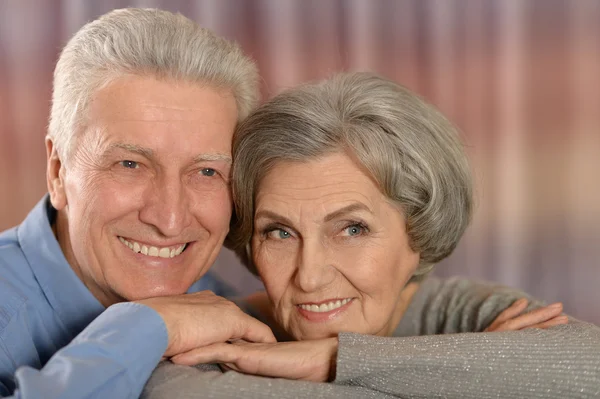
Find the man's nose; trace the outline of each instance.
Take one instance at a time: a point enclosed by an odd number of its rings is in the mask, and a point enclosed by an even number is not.
[[[297,261],[297,266],[295,280],[296,285],[305,292],[315,292],[325,287],[335,279],[335,267],[328,248],[324,243],[316,239],[311,240],[303,240]]]
[[[140,213],[140,219],[145,223],[152,225],[165,237],[175,237],[181,234],[191,223],[191,218],[190,203],[187,191],[179,176],[164,176],[155,180],[153,185],[148,192],[144,207]]]

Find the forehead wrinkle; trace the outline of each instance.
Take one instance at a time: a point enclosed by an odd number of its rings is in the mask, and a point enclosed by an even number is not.
[[[323,186],[314,186],[310,188],[301,188],[285,187],[282,183],[279,187],[279,192],[266,192],[261,188],[257,194],[257,202],[272,197],[271,201],[275,201],[283,203],[284,207],[289,204],[295,202],[312,202],[319,201],[321,206],[326,206],[332,203],[337,203],[341,202],[348,203],[350,202],[363,204],[366,209],[372,213],[373,198],[363,192],[357,187],[349,188],[347,186],[331,192],[322,192]],[[289,191],[286,194],[285,190]]]
[[[275,211],[280,214],[283,212],[294,219],[313,222],[319,224],[326,222],[327,215],[353,204],[363,204],[365,211],[373,215],[379,215],[382,203],[386,198],[372,180],[353,165],[349,166],[344,164],[327,162],[323,167],[318,166],[319,162],[309,162],[305,165],[299,164],[284,164],[281,168],[272,170],[264,177],[258,188],[256,198],[258,207]],[[333,215],[329,219],[340,215]]]
[[[362,193],[366,188],[366,186],[373,186],[378,193],[380,193],[379,187],[373,185],[373,181],[366,176],[344,170],[340,171],[335,169],[327,171],[311,179],[307,180],[305,174],[295,171],[286,175],[279,172],[270,172],[263,180],[269,180],[269,185],[273,185],[273,180],[277,181],[277,187],[291,192],[295,192],[294,197],[301,193],[308,193],[307,199],[311,200],[330,195],[339,195],[346,192],[355,192],[366,198]],[[315,196],[310,196],[311,193],[315,193]],[[261,183],[259,190],[263,187]]]
[[[220,122],[222,119],[207,120],[206,117],[196,115],[198,110],[190,109],[194,113],[189,113],[185,110],[172,110],[175,111],[181,111],[177,113],[169,113],[168,115],[164,113],[154,112],[146,108],[143,112],[142,110],[143,115],[135,117],[122,116],[117,114],[112,117],[113,123],[157,123],[170,124],[176,122],[185,122],[194,121],[197,125],[202,126],[209,125]]]
[[[206,126],[218,123],[225,118],[213,114],[209,119],[201,112],[202,108],[192,108],[173,106],[159,106],[147,104],[138,104],[129,106],[125,104],[122,109],[112,110],[108,115],[109,119],[114,123],[160,123],[165,124],[194,121],[198,126]]]
[[[328,222],[345,215],[348,214],[359,211],[366,211],[372,214],[373,213],[368,206],[361,202],[355,201],[355,202],[331,212],[324,217],[324,222]]]
[[[140,102],[140,105],[149,108],[163,109],[181,111],[196,111],[200,108],[193,107],[190,107],[170,106],[157,105],[149,103]]]

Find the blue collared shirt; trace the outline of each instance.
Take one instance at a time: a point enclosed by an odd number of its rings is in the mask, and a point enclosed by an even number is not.
[[[150,374],[160,360],[166,348],[168,339],[165,325],[158,313],[146,306],[134,303],[119,303],[105,309],[79,279],[68,264],[52,231],[51,225],[56,213],[45,196],[34,208],[21,225],[0,234],[0,397],[12,395],[16,398],[137,398]],[[233,294],[229,287],[208,273],[188,291],[210,290],[219,295]]]

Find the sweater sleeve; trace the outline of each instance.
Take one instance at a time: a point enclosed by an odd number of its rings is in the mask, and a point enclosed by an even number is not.
[[[235,399],[239,398],[252,399],[277,399],[281,398],[314,399],[322,398],[341,399],[380,399],[393,398],[393,396],[364,387],[281,379],[246,375],[233,371],[222,373],[216,365],[199,365],[195,367],[176,365],[170,362],[162,362],[155,370],[142,393],[141,399],[169,399],[175,397],[182,399],[201,398],[224,399]]]
[[[399,338],[391,337],[385,338],[347,333],[340,334],[335,383],[361,386],[403,398],[494,398],[503,397],[526,398],[600,398],[600,332],[598,328],[586,323],[576,322],[572,324],[557,326],[546,330],[530,329],[515,332],[450,334]]]
[[[481,333],[499,313],[519,297],[527,295],[509,288],[457,279],[433,280],[422,287],[398,331],[403,337],[378,337],[349,333],[340,333],[335,383],[360,386],[398,397],[449,398],[487,398],[508,397],[531,398],[600,398],[600,327],[572,319],[568,324],[545,329],[529,329],[513,332]],[[532,301],[530,309],[540,306],[540,302]]]

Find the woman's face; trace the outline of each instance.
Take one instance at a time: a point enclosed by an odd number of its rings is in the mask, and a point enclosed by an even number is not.
[[[382,194],[374,181],[349,157],[341,152],[306,162],[280,162],[261,181],[256,197],[256,208],[252,247],[253,258],[274,308],[275,317],[282,327],[296,339],[315,339],[333,336],[342,331],[376,335],[391,335],[400,320],[407,305],[406,295],[401,295],[403,288],[418,266],[420,255],[410,249],[403,213]]]

